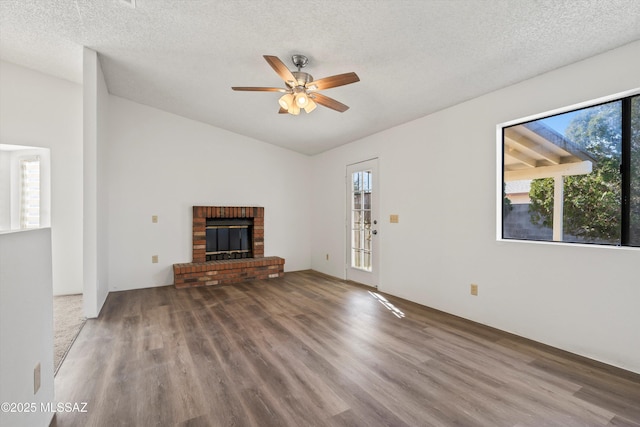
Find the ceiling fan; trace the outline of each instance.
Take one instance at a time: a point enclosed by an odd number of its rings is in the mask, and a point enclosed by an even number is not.
[[[340,112],[346,111],[349,107],[331,98],[317,92],[322,90],[354,83],[360,80],[356,73],[352,72],[336,75],[316,80],[309,74],[300,70],[308,64],[308,59],[305,55],[296,54],[292,56],[292,63],[297,67],[298,71],[290,71],[286,65],[276,56],[264,55],[266,61],[286,83],[285,88],[265,87],[231,87],[236,91],[257,91],[278,92],[285,93],[279,100],[281,114],[288,113],[297,116],[303,108],[307,114],[315,109],[318,104]]]

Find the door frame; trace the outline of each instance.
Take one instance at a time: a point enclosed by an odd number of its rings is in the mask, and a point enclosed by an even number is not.
[[[374,157],[364,160],[346,165],[345,172],[345,198],[346,202],[344,216],[345,214],[345,232],[346,236],[345,243],[346,247],[345,272],[345,279],[376,288],[379,286],[380,259],[380,249],[379,240],[381,223],[379,210],[380,200],[379,157]],[[351,234],[352,208],[351,192],[352,184],[352,173],[361,170],[372,170],[371,224],[371,228],[378,233],[372,235],[371,258],[372,271],[369,272],[351,267],[351,254],[352,232]]]

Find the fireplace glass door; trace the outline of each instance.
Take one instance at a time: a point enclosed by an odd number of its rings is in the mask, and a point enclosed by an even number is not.
[[[252,258],[251,243],[251,234],[252,220],[246,219],[217,219],[207,218],[206,223],[206,261],[246,258]]]

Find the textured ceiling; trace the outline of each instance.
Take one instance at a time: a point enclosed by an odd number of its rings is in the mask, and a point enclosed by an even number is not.
[[[640,0],[579,1],[545,0],[428,1],[424,0],[284,0],[137,0],[134,9],[121,0],[0,0],[0,58],[79,83],[82,78],[82,45],[98,51],[109,93],[303,153],[315,154],[417,118],[477,96],[640,39]],[[343,114],[320,106],[310,114],[278,114],[278,92],[232,92],[230,86],[282,86],[282,82],[261,56],[267,54],[278,56],[293,69],[289,56],[300,52],[311,59],[306,69],[315,79],[354,70],[362,81],[322,92],[352,107]]]

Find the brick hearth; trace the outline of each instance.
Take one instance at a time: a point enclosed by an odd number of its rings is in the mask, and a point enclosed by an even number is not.
[[[193,247],[191,263],[173,264],[175,286],[179,288],[236,283],[247,280],[283,277],[285,259],[277,257],[264,257],[264,207],[219,207],[193,206],[193,226],[192,237]],[[252,258],[206,261],[206,219],[236,219],[234,218],[251,219],[253,223],[251,230]]]
[[[196,263],[174,264],[174,272],[175,288],[181,288],[215,285],[220,285],[236,283],[247,280],[276,278],[284,275],[283,269],[285,260],[279,257],[264,257],[256,259],[240,259],[216,261],[210,261],[202,263]]]

